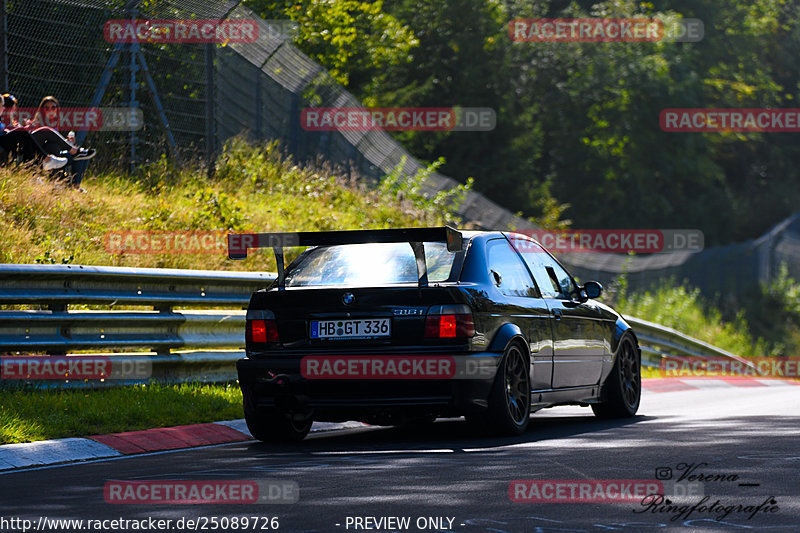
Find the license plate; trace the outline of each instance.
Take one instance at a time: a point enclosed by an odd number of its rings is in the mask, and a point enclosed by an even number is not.
[[[391,335],[391,320],[387,318],[379,319],[355,319],[341,320],[311,321],[310,337],[313,339],[337,339],[362,338],[387,337]]]

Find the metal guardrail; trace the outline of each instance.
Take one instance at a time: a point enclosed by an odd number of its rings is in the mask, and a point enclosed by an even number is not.
[[[0,304],[29,304],[42,305],[55,312],[65,309],[67,305],[80,304],[154,306],[157,310],[162,311],[181,306],[245,306],[252,292],[271,283],[277,274],[270,273],[230,272],[194,270],[66,265],[34,265],[0,264]]]
[[[77,351],[108,352],[137,349],[154,351],[157,355],[125,353],[125,360],[133,363],[146,361],[152,371],[151,378],[160,381],[228,381],[236,378],[234,361],[243,356],[245,318],[244,308],[253,292],[270,284],[276,274],[142,268],[124,268],[69,265],[7,265],[0,265],[0,304],[9,307],[32,306],[41,310],[0,309],[0,353],[46,353],[52,355],[61,355]],[[105,385],[125,385],[142,380],[108,380]],[[53,382],[36,382],[42,386],[54,386]],[[73,381],[67,386],[81,386],[81,381]],[[85,308],[98,306],[106,308],[101,310]],[[126,310],[113,310],[118,306],[125,306]]]
[[[725,359],[736,360],[751,368],[753,364],[744,358],[700,340],[688,336],[674,329],[659,324],[628,316],[624,316],[625,321],[632,326],[639,342],[643,357],[643,365],[653,367],[660,367],[665,360],[676,360],[680,362],[695,360]]]
[[[40,307],[44,309],[25,310],[13,309],[0,310],[0,353],[45,353],[57,356],[76,351],[109,352],[137,349],[152,350],[156,355],[125,353],[125,360],[149,362],[153,378],[160,381],[228,381],[236,378],[234,362],[243,355],[245,320],[245,308],[252,293],[269,285],[276,274],[141,268],[125,268],[66,265],[0,265],[0,305]],[[729,358],[747,363],[745,359],[669,328],[632,317],[625,317],[636,333],[642,347],[644,365],[659,366],[664,359],[696,359]],[[125,385],[133,381],[117,380],[106,385]],[[88,306],[105,306],[103,310],[81,309]],[[113,310],[115,306],[135,307],[139,309]],[[226,307],[234,309],[207,309],[210,307]],[[81,386],[79,381],[68,386]]]

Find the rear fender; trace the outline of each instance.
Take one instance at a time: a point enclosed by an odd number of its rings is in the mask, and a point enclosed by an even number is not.
[[[611,341],[610,359],[605,361],[603,365],[603,369],[601,375],[600,384],[604,384],[612,370],[617,358],[621,342],[624,337],[629,337],[633,340],[639,355],[641,361],[641,349],[639,346],[638,340],[631,326],[625,322],[623,318],[619,317],[616,321],[613,334]]]
[[[615,355],[618,351],[621,340],[625,336],[630,336],[638,348],[638,340],[632,328],[622,317],[618,317],[615,324],[613,336],[611,340],[611,353]]]
[[[525,337],[520,327],[512,323],[506,323],[499,328],[487,350],[487,352],[503,354],[510,343],[517,341],[521,345],[528,360],[530,363],[530,356],[529,347]],[[473,391],[474,396],[483,398],[483,401],[474,403],[470,405],[466,405],[464,409],[475,412],[476,408],[479,412],[483,413],[488,405],[489,397],[492,391],[492,386],[494,379],[476,385]],[[498,368],[503,357],[497,357],[496,361]]]
[[[509,343],[518,338],[527,352],[528,345],[524,336],[520,328],[516,324],[508,323],[500,327],[490,345],[488,351],[500,353],[504,352]]]

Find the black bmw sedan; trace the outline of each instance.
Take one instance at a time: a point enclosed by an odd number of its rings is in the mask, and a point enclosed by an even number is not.
[[[641,398],[640,351],[633,329],[611,308],[595,300],[603,291],[599,283],[589,281],[580,287],[562,265],[533,239],[520,234],[492,231],[467,233],[447,227],[435,228],[229,235],[229,256],[243,258],[248,248],[271,247],[275,251],[279,274],[270,288],[253,293],[247,310],[246,357],[237,363],[247,425],[254,437],[266,441],[302,440],[314,421],[357,420],[376,425],[426,424],[440,417],[464,416],[468,422],[495,434],[515,435],[525,431],[532,411],[565,403],[589,406],[599,417],[630,417],[636,413]],[[310,246],[284,269],[284,246]]]

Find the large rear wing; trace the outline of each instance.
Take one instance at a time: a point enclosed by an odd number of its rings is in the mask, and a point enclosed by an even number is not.
[[[408,242],[415,255],[419,285],[427,286],[428,282],[424,246],[423,242],[446,242],[448,251],[455,252],[462,250],[463,240],[461,232],[449,226],[429,228],[412,228],[373,230],[325,231],[315,232],[265,233],[228,234],[228,255],[230,259],[246,259],[248,249],[261,248],[272,248],[275,254],[278,274],[277,283],[280,289],[285,288],[285,269],[283,248],[299,246],[321,246],[355,244]]]

